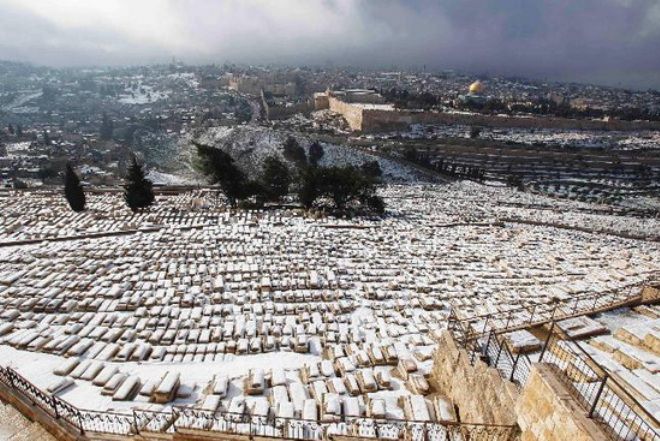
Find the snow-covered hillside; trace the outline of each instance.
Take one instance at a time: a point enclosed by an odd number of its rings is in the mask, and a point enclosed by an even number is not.
[[[241,168],[253,178],[257,176],[261,169],[264,159],[269,156],[274,155],[286,160],[283,154],[283,145],[290,133],[277,131],[270,128],[254,126],[235,126],[233,127],[212,127],[197,135],[196,141],[203,144],[212,145],[225,151],[233,157]],[[378,161],[383,173],[384,181],[388,183],[409,183],[419,181],[421,178],[417,172],[397,162],[366,153],[362,151],[343,146],[325,143],[321,143],[324,150],[324,154],[320,162],[321,166],[344,165],[359,166],[368,161]],[[307,153],[313,140],[301,135],[293,136]]]

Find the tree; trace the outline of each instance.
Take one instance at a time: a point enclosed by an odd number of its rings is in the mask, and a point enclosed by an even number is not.
[[[288,194],[292,179],[291,172],[284,162],[274,156],[270,156],[265,159],[263,167],[262,178],[263,184],[268,200],[273,201],[278,201]]]
[[[379,163],[376,159],[372,161],[369,161],[362,164],[360,168],[363,173],[369,177],[375,179],[379,179],[382,175],[382,171]]]
[[[146,178],[142,165],[138,163],[137,158],[133,155],[131,164],[129,167],[125,185],[124,197],[127,204],[134,213],[141,209],[153,205],[155,198],[152,186],[152,182]]]
[[[197,154],[198,160],[196,166],[200,171],[208,177],[212,184],[219,184],[221,189],[229,201],[231,207],[236,207],[238,200],[246,197],[249,193],[246,188],[247,180],[244,173],[236,166],[232,157],[220,149],[199,143],[193,142],[197,149]]]
[[[21,125],[17,125],[16,130],[16,135],[19,139],[20,138],[23,136],[23,130]]]
[[[367,197],[362,202],[369,210],[379,215],[385,213],[385,204],[383,199],[379,196],[374,194]]]
[[[284,157],[295,163],[300,166],[307,163],[307,158],[304,150],[299,144],[294,137],[289,136],[285,142],[283,146],[283,151]]]
[[[324,177],[322,187],[325,191],[332,199],[337,210],[344,210],[349,203],[356,199],[365,197],[368,192],[367,188],[370,184],[355,167],[350,166],[348,167],[330,167],[324,170]]]
[[[252,198],[254,198],[254,204],[258,207],[262,207],[268,198],[268,192],[265,186],[261,182],[254,180],[246,180],[243,186],[242,192],[239,196],[240,199],[245,200]]]
[[[479,127],[474,126],[470,128],[469,137],[473,139],[474,139],[479,137],[481,133],[481,128]]]
[[[108,116],[106,113],[103,113],[102,119],[102,123],[100,129],[100,138],[104,140],[108,140],[112,139],[114,128],[114,124],[112,120]]]
[[[414,147],[408,146],[404,151],[403,155],[404,159],[409,160],[407,161],[415,162],[418,158],[418,153],[416,149]]]
[[[316,166],[324,154],[324,150],[319,142],[315,141],[310,145],[309,150],[309,161],[311,165]]]
[[[321,170],[315,167],[304,167],[300,173],[300,182],[298,190],[298,198],[301,204],[307,209],[311,208],[321,194]]]
[[[70,164],[66,164],[64,194],[72,210],[79,213],[85,209],[86,200],[84,192],[79,178]]]
[[[51,144],[51,140],[49,135],[47,131],[45,129],[43,132],[43,140],[45,145],[49,145]]]
[[[19,179],[15,179],[13,182],[13,188],[18,190],[19,189],[27,189],[28,187],[27,183]]]
[[[376,180],[366,175],[359,169],[353,166],[339,167],[316,167],[308,166],[301,171],[301,180],[298,194],[300,202],[307,208],[311,208],[320,197],[326,197],[332,199],[334,208],[340,211],[344,211],[354,203],[359,203],[363,209],[380,213],[384,211],[384,201],[376,195]]]
[[[515,188],[520,191],[524,191],[524,187],[523,180],[519,175],[515,175],[511,174],[506,177],[506,184],[507,186]]]
[[[53,178],[57,177],[58,173],[57,169],[51,165],[47,166],[42,166],[37,173],[37,175],[40,179],[44,180]]]

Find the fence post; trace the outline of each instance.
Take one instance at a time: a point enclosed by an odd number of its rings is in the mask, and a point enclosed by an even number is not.
[[[82,416],[80,411],[76,411],[79,427],[80,432],[83,436],[85,432],[83,427]]]
[[[536,309],[537,304],[533,304],[535,305],[532,305],[532,308],[529,321],[530,324],[533,323],[534,314]]]
[[[597,392],[594,402],[592,406],[588,415],[589,418],[593,418],[593,415],[595,411],[599,400],[603,391],[605,385],[609,377],[607,373],[606,372]]]
[[[508,329],[511,318],[513,314],[512,315],[513,310],[509,310],[509,312],[507,316],[507,320],[503,329],[506,330]]]
[[[497,341],[497,337],[495,337],[495,341],[499,344],[499,347],[495,362],[494,367],[497,368],[497,367],[501,353],[503,348],[506,343],[501,343]]]
[[[575,300],[575,304],[574,306],[572,315],[575,315],[577,311],[578,307],[579,297],[576,297]]]
[[[57,401],[56,397],[52,396],[51,399],[51,404],[54,410],[55,418],[55,419],[59,419],[60,416],[59,413],[57,406]]]
[[[7,378],[8,378],[12,389],[16,389],[13,378],[13,373],[11,369],[11,368],[8,367],[6,370],[7,374]]]
[[[488,337],[484,351],[483,350],[485,356],[487,356],[489,352],[488,352],[490,345],[491,339],[493,335],[493,332],[491,331],[488,336]]]
[[[139,429],[137,417],[135,410],[132,410],[132,414],[134,427],[135,433],[137,435],[139,435],[140,432]]]
[[[512,366],[512,370],[511,375],[509,379],[509,381],[513,381],[515,372],[516,370],[517,364],[522,353],[518,352]]]
[[[487,329],[488,322],[490,318],[490,315],[486,315],[484,323],[484,327],[482,331],[482,333],[483,335],[486,331],[486,327]]]
[[[547,348],[550,340],[552,337],[554,329],[555,323],[555,321],[553,320],[550,327],[549,331],[548,336],[545,341],[541,352],[539,358],[539,363],[543,362],[543,358]]]

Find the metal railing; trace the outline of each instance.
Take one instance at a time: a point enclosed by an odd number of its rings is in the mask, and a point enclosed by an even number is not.
[[[499,334],[511,332],[556,321],[613,309],[641,300],[641,287],[649,282],[648,280],[631,284],[624,287],[603,292],[590,292],[545,303],[540,302],[516,307],[500,312],[469,317],[459,317],[454,308],[451,309],[448,321],[448,328],[458,342],[465,347],[471,342],[489,335],[492,331]],[[648,274],[651,280],[658,280],[658,273],[654,272]],[[638,293],[632,292],[639,289]]]
[[[549,364],[555,371],[579,404],[585,409],[588,417],[597,421],[612,438],[618,441],[640,440],[645,441],[660,441],[660,426],[657,419],[628,391],[629,387],[623,386],[592,358],[578,342],[572,341],[556,323],[552,322],[548,336],[543,345],[538,362]],[[519,353],[514,355],[510,350],[504,336],[492,330],[487,338],[479,338],[470,342],[469,348],[471,364],[478,358],[497,370],[502,377],[512,382],[520,389],[524,386],[531,372],[532,361],[529,356]]]
[[[55,420],[63,421],[67,426],[80,427],[81,423],[80,414],[79,410],[65,401],[60,399],[45,392],[40,389],[10,368],[4,368],[0,367],[0,381],[13,390],[19,396],[34,406],[39,408]]]
[[[481,353],[484,360],[492,367],[497,369],[502,377],[514,383],[520,389],[524,386],[531,370],[531,361],[529,357],[521,352],[515,354],[511,351],[506,343],[500,341],[497,334],[491,331],[487,339],[485,344],[481,346]],[[471,362],[474,362],[475,351],[473,353]]]
[[[630,394],[629,388],[621,385],[585,351],[579,343],[571,340],[555,322],[565,319],[599,312],[640,301],[643,285],[656,286],[660,272],[650,272],[646,281],[629,285],[623,289],[613,290],[603,293],[589,293],[549,304],[536,304],[518,307],[501,313],[464,318],[459,318],[453,308],[449,314],[448,328],[458,345],[467,351],[471,364],[478,358],[497,369],[501,376],[522,388],[526,382],[531,370],[532,360],[525,354],[513,354],[504,338],[504,334],[549,323],[550,329],[539,358],[539,362],[547,363],[553,367],[581,405],[588,411],[588,416],[599,422],[615,440],[660,440],[658,420]],[[633,295],[635,289],[640,291]]]
[[[475,424],[449,421],[438,422],[347,417],[323,421],[276,417],[271,413],[267,416],[252,415],[248,413],[232,413],[184,407],[174,407],[165,412],[142,410],[134,410],[129,413],[124,413],[78,409],[63,400],[42,391],[12,369],[0,367],[0,381],[25,402],[38,407],[54,419],[64,423],[64,427],[75,436],[79,434],[105,434],[130,437],[142,434],[158,434],[166,439],[175,433],[204,432],[204,437],[222,439],[224,434],[244,435],[248,437],[263,436],[288,439],[313,440],[325,440],[334,435],[341,435],[382,439],[421,441],[492,441],[513,441],[519,432],[516,425]]]
[[[630,440],[655,441],[660,440],[660,425],[657,419],[629,392],[630,388],[621,384],[593,359],[578,342],[569,340],[562,330],[553,324],[553,328],[547,339],[540,357],[540,362],[549,364],[560,373],[559,377],[574,397],[588,412],[588,417],[598,421],[607,432],[616,440]]]

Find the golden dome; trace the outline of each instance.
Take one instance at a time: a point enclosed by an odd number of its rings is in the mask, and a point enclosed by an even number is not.
[[[478,94],[482,92],[484,88],[482,83],[478,80],[474,82],[469,86],[469,93],[472,94]]]

